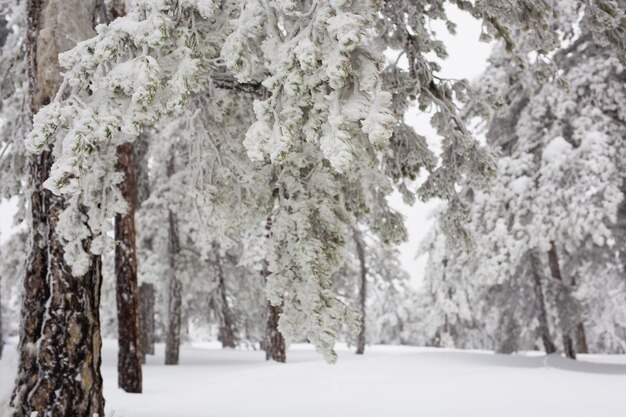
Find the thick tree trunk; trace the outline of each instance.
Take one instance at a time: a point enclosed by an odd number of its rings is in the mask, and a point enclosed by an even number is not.
[[[14,417],[30,417],[36,413],[40,416],[84,416],[103,415],[102,379],[100,375],[100,353],[101,345],[98,314],[101,279],[99,258],[94,257],[89,271],[82,277],[72,277],[70,268],[64,263],[62,245],[56,235],[56,226],[65,202],[43,188],[43,183],[48,176],[52,162],[51,152],[46,151],[30,158],[29,165],[31,247],[25,271],[20,327],[19,360],[16,384],[11,402]],[[58,54],[71,48],[76,42],[93,35],[94,0],[27,0],[28,29],[26,42],[27,48],[29,87],[29,109],[32,115],[53,99],[61,83]]]
[[[144,283],[140,287],[140,298],[140,325],[141,341],[142,363],[145,363],[145,358],[147,354],[154,355],[155,331],[154,309],[155,305],[155,293],[153,284]]]
[[[282,312],[282,305],[274,306],[268,300],[266,310],[266,326],[264,342],[264,349],[266,353],[266,360],[273,360],[277,362],[284,363],[286,362],[286,344],[283,336],[278,329],[279,319]],[[264,260],[262,274],[266,281],[271,274],[267,260]],[[266,224],[266,236],[268,240],[271,235],[272,223],[271,217],[268,217]]]
[[[46,312],[38,352],[39,373],[36,385],[29,393],[22,405],[23,415],[19,410],[15,415],[28,416],[35,412],[42,416],[60,417],[104,415],[104,400],[102,394],[102,378],[100,373],[101,357],[101,339],[99,325],[99,314],[100,292],[102,280],[100,258],[95,256],[92,260],[92,269],[83,277],[73,277],[70,269],[62,260],[62,243],[51,235],[50,248],[50,265],[49,278],[51,291],[48,308]],[[58,221],[59,207],[54,204],[51,208],[51,219],[54,224]]]
[[[531,277],[533,281],[533,286],[539,311],[538,313],[539,331],[544,347],[546,353],[549,354],[555,353],[557,349],[551,336],[549,328],[547,310],[542,286],[540,270],[541,266],[541,263],[537,254],[533,251],[530,251],[529,257]]]
[[[169,252],[170,278],[168,292],[168,327],[166,341],[165,365],[177,365],[179,362],[179,353],[181,333],[182,303],[182,284],[176,276],[176,257],[180,250],[180,246],[177,227],[177,220],[175,214],[169,211]]]
[[[552,240],[548,255],[549,266],[552,278],[558,281],[563,285],[566,285],[563,279],[559,263],[558,255],[555,243]],[[577,358],[573,339],[572,338],[569,329],[563,327],[562,332],[564,351],[567,357],[573,359]],[[562,308],[557,301],[557,309]]]
[[[128,143],[118,147],[118,158],[117,169],[124,174],[125,178],[119,187],[128,205],[128,210],[126,214],[117,214],[115,220],[115,256],[116,288],[118,319],[118,387],[129,393],[142,393],[141,346],[141,338],[139,326],[139,308],[137,274],[135,216],[135,201],[134,153],[132,144]]]
[[[219,322],[219,330],[218,339],[222,344],[223,348],[232,348],[236,347],[236,341],[234,329],[234,321],[228,303],[226,291],[225,279],[219,244],[215,243],[212,244],[215,258],[215,267],[217,279],[217,287],[214,299],[214,303]]]
[[[363,354],[365,349],[366,339],[366,308],[367,286],[367,272],[365,258],[365,251],[364,246],[360,232],[356,228],[353,231],[353,236],[355,243],[360,266],[359,300],[359,305],[361,316],[361,324],[359,333],[357,337],[357,341],[356,354]]]

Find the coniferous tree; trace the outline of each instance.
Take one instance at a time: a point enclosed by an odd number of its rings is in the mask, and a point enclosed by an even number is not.
[[[106,219],[127,210],[119,191],[120,175],[115,172],[116,147],[132,140],[144,129],[171,115],[198,110],[192,106],[197,97],[212,91],[218,80],[211,76],[230,70],[240,86],[262,84],[270,94],[253,105],[256,117],[241,143],[250,158],[243,172],[273,171],[262,190],[272,197],[262,216],[275,209],[274,231],[267,245],[270,274],[266,291],[273,304],[284,304],[279,326],[289,341],[307,337],[329,361],[335,361],[334,340],[344,320],[354,324],[356,316],[332,291],[332,273],[339,267],[354,220],[350,209],[367,214],[363,220],[386,244],[406,238],[400,216],[388,208],[385,198],[396,186],[410,202],[417,194],[408,187],[423,168],[430,174],[417,192],[422,199],[440,197],[449,202],[442,229],[454,243],[470,241],[463,225],[469,211],[456,190],[461,181],[481,189],[495,173],[491,157],[470,134],[454,105],[469,92],[466,85],[437,78],[438,67],[426,58],[430,51],[445,57],[443,45],[424,22],[429,19],[443,20],[452,29],[441,2],[388,2],[381,11],[379,2],[272,3],[267,6],[256,0],[229,3],[219,7],[213,1],[157,2],[138,0],[127,15],[101,28],[99,34],[63,56],[68,96],[39,112],[27,144],[31,150],[41,149],[60,135],[60,156],[45,186],[74,199],[86,196],[87,218],[78,216],[76,204],[67,207],[65,228],[78,229],[89,223],[89,236],[76,235],[66,243],[76,273],[82,272],[89,262],[82,241],[94,239],[91,251],[99,254],[110,226]],[[518,62],[536,50],[542,59],[561,44],[557,33],[551,29],[549,19],[559,10],[553,2],[516,0],[503,7],[499,2],[456,2],[463,9],[484,21],[485,37],[500,37]],[[614,40],[623,57],[625,26],[622,13],[607,1],[584,3],[585,20],[598,40]],[[426,146],[425,141],[402,122],[407,102],[415,98],[423,109],[433,106],[437,111],[431,122],[444,139],[440,161]],[[382,51],[389,46],[401,50],[409,58],[409,72],[390,67],[394,95],[384,91]],[[520,48],[511,31],[526,29],[530,51]],[[198,202],[216,196],[198,181]],[[236,176],[223,175],[223,185],[238,190]],[[216,170],[202,170],[193,180],[210,178]],[[216,149],[226,146],[225,142],[211,141]],[[381,42],[370,39],[376,29]],[[347,182],[353,194],[342,193]]]
[[[64,244],[68,236],[61,231],[60,224],[68,220],[62,215],[66,204],[75,204],[81,210],[79,201],[67,202],[44,188],[43,183],[50,173],[53,158],[51,150],[42,148],[39,154],[31,157],[29,162],[31,235],[32,243],[25,276],[20,335],[18,376],[12,402],[14,416],[29,416],[34,413],[56,415],[103,415],[102,379],[100,372],[99,294],[101,282],[100,261],[97,256],[90,256],[89,263],[76,272]],[[26,40],[29,85],[28,98],[30,113],[34,114],[43,106],[54,101],[61,83],[58,54],[72,47],[77,39],[85,39],[93,34],[94,2],[69,2],[28,0],[26,4],[28,26]],[[64,21],[69,15],[75,24],[67,25]]]
[[[489,195],[471,187],[465,187],[464,191],[472,205],[472,231],[476,239],[476,250],[469,255],[445,249],[434,258],[445,257],[455,265],[456,282],[464,282],[462,290],[474,295],[478,301],[474,312],[486,335],[492,336],[496,350],[511,351],[534,348],[536,340],[541,340],[547,353],[552,353],[559,344],[568,357],[574,357],[576,344],[585,350],[585,320],[597,322],[593,317],[603,317],[610,330],[603,335],[613,340],[613,346],[623,345],[623,316],[613,303],[598,303],[595,299],[601,292],[594,293],[587,290],[586,279],[597,276],[588,272],[597,268],[607,271],[601,276],[608,280],[616,280],[613,242],[617,237],[614,226],[620,200],[624,155],[619,143],[623,132],[623,115],[610,109],[620,108],[626,91],[619,79],[623,69],[623,50],[618,43],[608,44],[599,26],[590,26],[590,19],[599,18],[595,5],[564,0],[557,2],[562,13],[553,17],[551,25],[567,44],[556,51],[552,60],[521,58],[528,70],[522,71],[501,47],[494,52],[490,67],[477,86],[487,97],[498,97],[496,104],[504,108],[489,115],[486,134],[488,143],[498,152],[498,176]],[[527,33],[515,31],[510,35],[521,52],[534,49],[534,42]],[[624,298],[623,286],[615,281],[610,286],[618,289],[610,300]],[[573,28],[574,16],[586,15],[581,32]],[[474,116],[484,103],[473,99],[467,113]],[[606,16],[623,16],[623,12],[611,4]],[[538,323],[536,327],[529,329],[527,323]],[[624,30],[620,23],[613,28]]]

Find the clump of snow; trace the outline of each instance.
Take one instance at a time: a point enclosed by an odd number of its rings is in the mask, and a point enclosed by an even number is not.
[[[531,186],[532,182],[531,178],[527,176],[524,175],[517,178],[510,182],[510,187],[512,191],[518,195],[521,195]]]
[[[549,143],[544,149],[542,154],[543,160],[547,163],[557,163],[561,160],[565,158],[568,152],[572,151],[572,147],[563,137],[559,136],[553,139]]]

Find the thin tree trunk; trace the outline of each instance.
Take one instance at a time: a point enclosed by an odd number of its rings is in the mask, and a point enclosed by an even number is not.
[[[577,353],[585,354],[589,353],[588,343],[587,342],[586,333],[582,319],[581,320],[576,327],[575,334],[575,342],[576,344],[575,349]],[[575,288],[577,284],[576,276],[572,276],[571,283],[573,288]]]
[[[560,282],[561,284],[566,285],[563,279],[560,268],[557,250],[555,244],[552,240],[550,243],[550,247],[548,254],[549,267],[551,272],[552,278]],[[564,351],[567,357],[573,359],[577,358],[573,340],[570,333],[569,329],[563,327],[562,332]],[[562,308],[557,301],[557,309]]]
[[[576,352],[583,354],[588,354],[589,352],[585,329],[583,323],[579,322],[576,329]]]
[[[1,303],[2,298],[2,294],[1,283],[2,279],[0,276],[0,358],[1,360],[4,346],[4,340],[2,322],[2,301]]]
[[[266,360],[273,360],[282,363],[286,363],[286,344],[283,336],[278,329],[280,316],[282,313],[282,305],[273,305],[268,300],[266,306],[266,326],[264,342],[264,349],[266,353]],[[271,274],[268,261],[264,259],[262,274],[266,282]],[[271,217],[268,217],[266,224],[266,239],[271,237],[272,222]]]
[[[232,348],[236,347],[236,344],[234,328],[234,321],[228,303],[226,291],[225,279],[220,252],[220,245],[214,242],[213,245],[212,244],[215,257],[215,266],[218,284],[214,303],[219,322],[219,330],[218,339],[222,344],[222,348]]]
[[[145,358],[147,354],[154,355],[155,331],[154,309],[155,305],[155,296],[154,285],[147,283],[143,283],[140,287],[140,298],[140,325],[141,341],[142,363],[145,363]]]
[[[267,315],[265,339],[264,346],[266,354],[266,360],[273,360],[277,362],[284,363],[286,362],[286,344],[284,338],[278,329],[279,318],[282,313],[282,305],[274,306],[268,300],[267,305]]]
[[[133,145],[128,143],[118,146],[118,158],[117,169],[124,174],[125,178],[120,185],[120,189],[128,205],[128,210],[126,214],[117,214],[115,218],[115,262],[118,323],[118,387],[129,393],[142,393],[142,376],[141,363],[142,359],[141,346],[141,338],[139,326],[139,308],[137,274],[135,217],[135,186]]]
[[[548,354],[556,353],[557,350],[549,330],[549,326],[547,318],[547,310],[541,281],[540,266],[541,264],[537,254],[532,250],[529,255],[530,269],[531,275],[533,282],[533,286],[539,309],[538,317],[539,323],[539,332],[543,342],[545,351]]]
[[[170,210],[169,215],[169,252],[170,278],[168,292],[168,327],[166,339],[165,365],[177,365],[179,362],[179,353],[181,333],[182,299],[182,284],[176,276],[176,257],[179,252],[180,248],[177,226],[177,220],[174,213]]]
[[[5,16],[0,16],[0,48],[2,48],[9,33],[8,23]],[[0,275],[0,358],[2,358],[2,354],[4,345],[3,331],[2,324],[2,293],[1,286],[2,278]]]
[[[366,309],[367,287],[367,272],[365,260],[365,251],[360,231],[355,228],[353,231],[353,237],[356,247],[357,255],[359,260],[360,268],[359,302],[361,317],[360,331],[357,337],[357,343],[356,354],[363,354],[365,349],[366,339]]]
[[[29,159],[31,247],[25,271],[18,352],[19,360],[16,384],[11,403],[14,417],[51,416],[84,416],[103,415],[102,379],[100,373],[100,348],[99,309],[101,278],[99,257],[93,257],[90,270],[83,277],[74,277],[63,259],[63,247],[56,234],[59,216],[64,207],[64,201],[43,188],[43,183],[48,176],[52,162],[51,152],[46,151]],[[58,54],[71,48],[75,42],[93,35],[94,2],[90,0],[27,0],[28,25],[26,42],[29,84],[29,110],[32,115],[53,99],[61,83]]]
[[[182,300],[181,296],[182,288],[181,282],[173,276],[170,281],[168,293],[169,297],[168,310],[168,329],[166,341],[165,364],[168,365],[178,365],[179,361],[179,355],[181,332]]]

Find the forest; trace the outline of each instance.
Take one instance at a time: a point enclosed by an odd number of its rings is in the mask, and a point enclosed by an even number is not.
[[[626,0],[0,0],[0,219],[0,277],[0,417],[393,416],[458,417],[626,415],[626,73]],[[445,77],[449,37],[463,37],[466,24],[478,25],[477,40],[491,49],[479,76],[470,80]],[[414,253],[427,261],[423,272],[406,266],[399,250],[413,236],[419,237]],[[405,213],[428,204],[428,227],[413,231]],[[479,56],[469,49],[462,58],[480,67]]]

